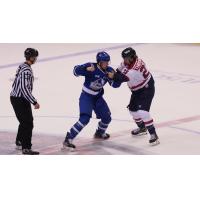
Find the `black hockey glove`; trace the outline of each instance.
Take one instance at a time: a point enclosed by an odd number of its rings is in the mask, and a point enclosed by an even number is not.
[[[117,69],[114,75],[113,80],[117,82],[122,82],[120,83],[124,82],[128,82],[129,80],[129,78],[127,76],[122,73]]]

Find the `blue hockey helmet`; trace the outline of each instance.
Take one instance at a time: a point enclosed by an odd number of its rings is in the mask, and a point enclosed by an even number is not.
[[[96,56],[96,59],[97,63],[102,62],[102,61],[109,62],[110,61],[110,57],[109,54],[103,51],[104,52],[98,52]]]

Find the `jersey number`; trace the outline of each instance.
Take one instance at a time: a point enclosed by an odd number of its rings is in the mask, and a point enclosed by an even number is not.
[[[144,78],[146,79],[149,75],[149,73],[145,66],[146,65],[142,65],[140,68],[140,72],[142,72]]]

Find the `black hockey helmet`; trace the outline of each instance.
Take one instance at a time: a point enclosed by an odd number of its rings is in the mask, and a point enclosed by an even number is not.
[[[133,58],[135,58],[137,56],[136,53],[136,52],[133,48],[129,47],[125,49],[122,51],[122,55],[121,53],[123,59],[128,57]]]
[[[28,60],[32,57],[38,57],[39,54],[37,50],[33,48],[28,48],[24,51],[24,55],[27,60]]]

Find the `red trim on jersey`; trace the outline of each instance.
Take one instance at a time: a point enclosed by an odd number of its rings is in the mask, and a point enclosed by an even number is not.
[[[138,58],[136,58],[136,60],[133,66],[131,67],[133,68],[137,65],[138,61]]]
[[[129,70],[135,67],[138,61],[138,57],[133,64],[132,62],[130,65],[129,65],[125,63],[124,62],[125,66],[127,66],[128,70]]]
[[[136,88],[141,86],[147,81],[149,77],[146,79],[141,83],[135,86],[131,87],[131,89],[136,89]]]

